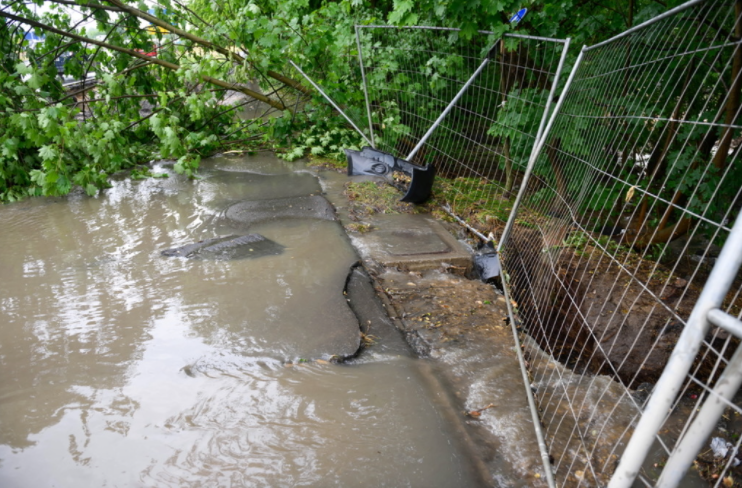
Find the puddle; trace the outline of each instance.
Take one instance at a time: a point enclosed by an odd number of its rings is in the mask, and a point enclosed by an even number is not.
[[[350,364],[342,365],[314,361],[355,352],[360,340],[359,324],[343,293],[350,266],[358,259],[337,221],[289,219],[255,224],[249,230],[283,246],[282,254],[230,261],[185,259],[162,256],[161,251],[206,239],[243,233],[215,220],[234,201],[309,195],[319,188],[314,176],[286,172],[287,164],[264,155],[253,158],[206,161],[204,179],[191,181],[175,176],[165,180],[119,181],[97,198],[36,199],[0,207],[0,276],[0,369],[0,487],[85,486],[477,486],[479,481],[435,398],[440,395],[422,377],[418,361],[410,357],[398,336],[382,320],[369,325],[378,342]],[[248,172],[259,166],[259,176]]]

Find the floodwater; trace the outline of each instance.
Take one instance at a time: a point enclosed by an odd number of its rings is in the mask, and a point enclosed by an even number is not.
[[[95,199],[76,194],[64,199],[35,199],[0,207],[0,481],[1,487],[264,486],[474,486],[478,481],[451,426],[446,422],[440,395],[387,322],[372,323],[369,333],[381,338],[358,357],[343,365],[325,361],[355,349],[360,340],[358,321],[343,293],[349,268],[358,259],[337,221],[294,219],[260,223],[249,228],[283,246],[283,253],[238,260],[197,260],[159,255],[162,250],[209,238],[248,232],[224,219],[225,209],[239,201],[320,194],[320,183],[300,165],[280,162],[269,156],[218,158],[205,161],[201,180],[192,181],[176,176],[161,180],[132,181],[122,178]]]

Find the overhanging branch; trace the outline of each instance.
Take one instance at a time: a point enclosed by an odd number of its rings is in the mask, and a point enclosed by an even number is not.
[[[90,44],[96,45],[132,56],[172,70],[177,70],[181,67],[174,63],[168,62],[155,57],[148,56],[135,50],[114,45],[76,34],[59,29],[44,23],[0,11],[0,17],[4,17],[14,21],[35,27],[73,39]],[[204,81],[228,89],[241,92],[265,103],[279,110],[288,110],[288,108],[281,103],[271,99],[262,94],[249,89],[243,86],[217,79],[210,76],[201,75],[200,78]]]

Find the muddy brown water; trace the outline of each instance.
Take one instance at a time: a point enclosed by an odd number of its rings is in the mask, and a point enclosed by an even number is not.
[[[242,232],[223,220],[224,209],[238,201],[316,194],[322,191],[315,176],[268,156],[217,158],[205,162],[201,180],[191,181],[178,177],[137,182],[122,178],[95,199],[76,194],[64,199],[34,199],[0,208],[0,487],[159,486],[476,486],[477,479],[437,400],[442,393],[431,388],[400,337],[390,333],[348,365],[323,362],[358,339],[358,322],[342,296],[348,269],[358,259],[338,222],[294,219],[259,224],[250,228],[286,247],[280,255],[230,261],[200,261],[160,256],[161,250],[208,238]]]

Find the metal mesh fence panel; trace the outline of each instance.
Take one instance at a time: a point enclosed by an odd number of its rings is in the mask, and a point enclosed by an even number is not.
[[[732,2],[692,2],[601,44],[582,50],[556,115],[550,122],[521,195],[523,199],[510,234],[502,249],[512,302],[522,334],[521,341],[545,430],[557,486],[602,486],[609,481],[649,397],[657,420],[637,437],[638,479],[652,485],[726,367],[740,340],[719,327],[689,325],[690,318],[739,211],[742,167],[739,163],[740,132],[740,6]],[[732,487],[740,432],[740,401],[726,401],[727,416],[707,433],[729,448],[723,454],[704,445],[689,476]],[[739,317],[742,284],[734,268],[729,290],[717,291],[719,307],[733,317]],[[672,355],[678,342],[691,344]]]
[[[458,30],[420,27],[410,28],[393,28],[386,26],[358,26],[366,80],[369,114],[378,148],[419,165],[434,164],[440,176],[438,189],[454,213],[467,217],[475,217],[484,229],[488,220],[505,221],[512,207],[512,197],[539,132],[543,129],[565,48],[565,41],[512,35],[499,39],[487,32],[480,32],[471,39],[463,39]]]
[[[742,434],[742,397],[736,396],[742,377],[742,352],[735,354],[742,332],[742,280],[738,273],[742,252],[742,223],[735,235],[731,229],[741,207],[742,165],[737,161],[742,140],[740,89],[742,85],[742,3],[691,1],[599,45],[583,48],[560,97],[555,96],[568,42],[517,35],[496,39],[486,32],[465,40],[454,29],[357,26],[369,135],[378,148],[420,165],[435,164],[441,176],[435,191],[447,210],[482,235],[503,229],[499,245],[504,265],[505,288],[524,369],[544,433],[542,444],[550,459],[549,484],[564,486],[676,485],[692,463],[687,479],[727,486],[734,486]],[[545,127],[552,103],[559,105]]]

